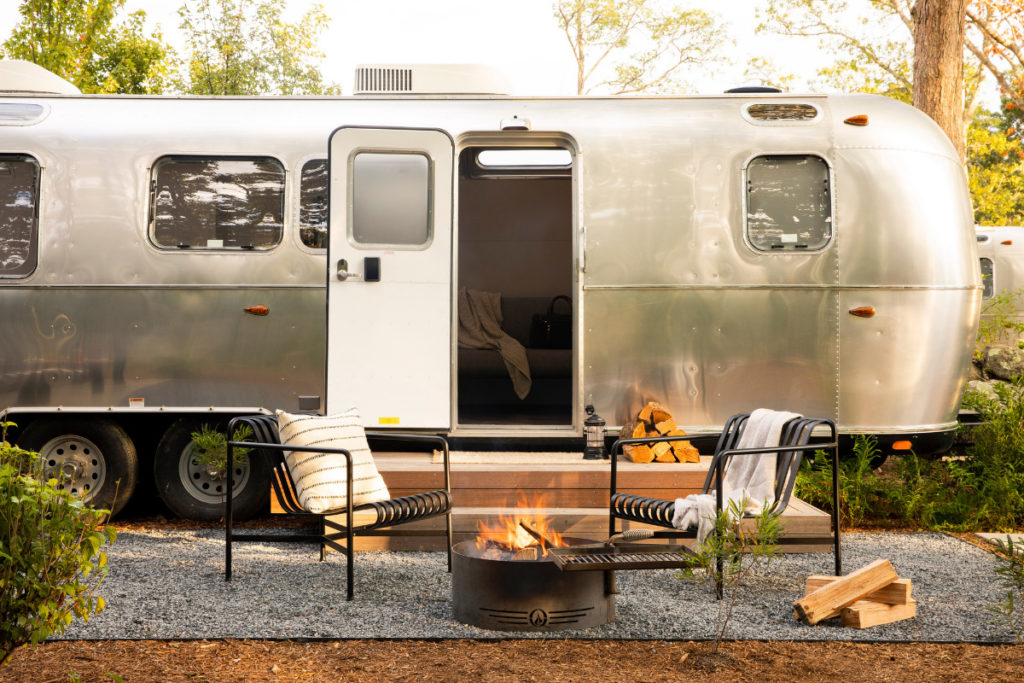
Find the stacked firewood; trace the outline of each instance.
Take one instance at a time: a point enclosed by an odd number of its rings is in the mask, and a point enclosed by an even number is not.
[[[839,577],[814,575],[807,578],[804,597],[794,602],[794,617],[806,624],[812,625],[837,616],[844,627],[863,628],[913,618],[916,614],[916,603],[911,596],[911,580],[898,577],[889,560],[879,559],[847,575]]]
[[[685,436],[686,432],[678,427],[668,410],[658,402],[648,402],[633,420],[622,427],[621,438],[667,437]],[[623,450],[632,461],[640,463],[659,462],[667,463],[682,462],[699,463],[699,451],[687,440],[674,440],[624,446]]]

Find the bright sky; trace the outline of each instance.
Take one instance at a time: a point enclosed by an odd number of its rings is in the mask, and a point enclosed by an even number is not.
[[[325,55],[324,78],[342,85],[343,94],[351,94],[355,64],[366,63],[477,63],[497,67],[510,82],[513,95],[566,95],[575,93],[575,65],[565,36],[558,30],[549,0],[321,0],[332,21],[320,44]],[[746,63],[754,56],[771,58],[779,73],[794,73],[799,79],[790,88],[803,91],[818,69],[832,60],[820,53],[816,40],[755,34],[754,8],[765,6],[769,0],[681,0],[684,5],[704,8],[719,15],[736,45],[727,51],[733,63],[684,75],[698,93],[715,93],[744,83]],[[181,0],[128,0],[128,9],[145,9],[151,25],[159,22],[167,40],[180,48],[177,10]],[[19,0],[0,1],[0,40],[9,35],[18,18]],[[287,0],[287,20],[295,20],[312,5],[312,0]]]

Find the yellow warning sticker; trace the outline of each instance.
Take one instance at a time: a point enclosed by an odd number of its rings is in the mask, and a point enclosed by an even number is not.
[[[378,424],[383,425],[399,425],[400,421],[399,417],[378,417]]]

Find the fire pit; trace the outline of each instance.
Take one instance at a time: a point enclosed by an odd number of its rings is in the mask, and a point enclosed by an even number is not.
[[[549,519],[532,513],[529,508],[520,508],[514,516],[500,518],[495,526],[479,525],[478,539],[456,544],[453,548],[452,565],[453,611],[455,618],[465,623],[493,630],[514,631],[549,631],[586,628],[610,622],[615,619],[615,594],[613,573],[604,571],[562,572],[550,556],[550,548],[595,544],[590,540],[564,537],[550,529]]]
[[[587,628],[614,621],[615,616],[614,576],[608,571],[562,572],[550,557],[540,556],[534,559],[488,559],[474,541],[464,541],[453,546],[452,580],[454,617],[461,622],[492,630],[515,631],[546,631]],[[584,539],[564,538],[569,545],[594,544]]]

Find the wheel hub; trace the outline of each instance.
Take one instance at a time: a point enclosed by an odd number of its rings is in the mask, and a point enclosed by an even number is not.
[[[90,502],[102,488],[106,477],[106,461],[100,449],[91,441],[79,435],[68,435],[57,436],[47,442],[39,451],[42,462],[44,476],[58,480],[58,488],[82,497],[83,501]]]
[[[179,477],[184,490],[197,500],[209,504],[215,504],[223,502],[227,487],[227,480],[226,473],[202,463],[193,453],[193,447],[190,443],[185,448],[179,461]],[[250,471],[248,463],[243,464],[236,460],[234,464],[233,477],[233,499],[237,498],[248,482]]]

